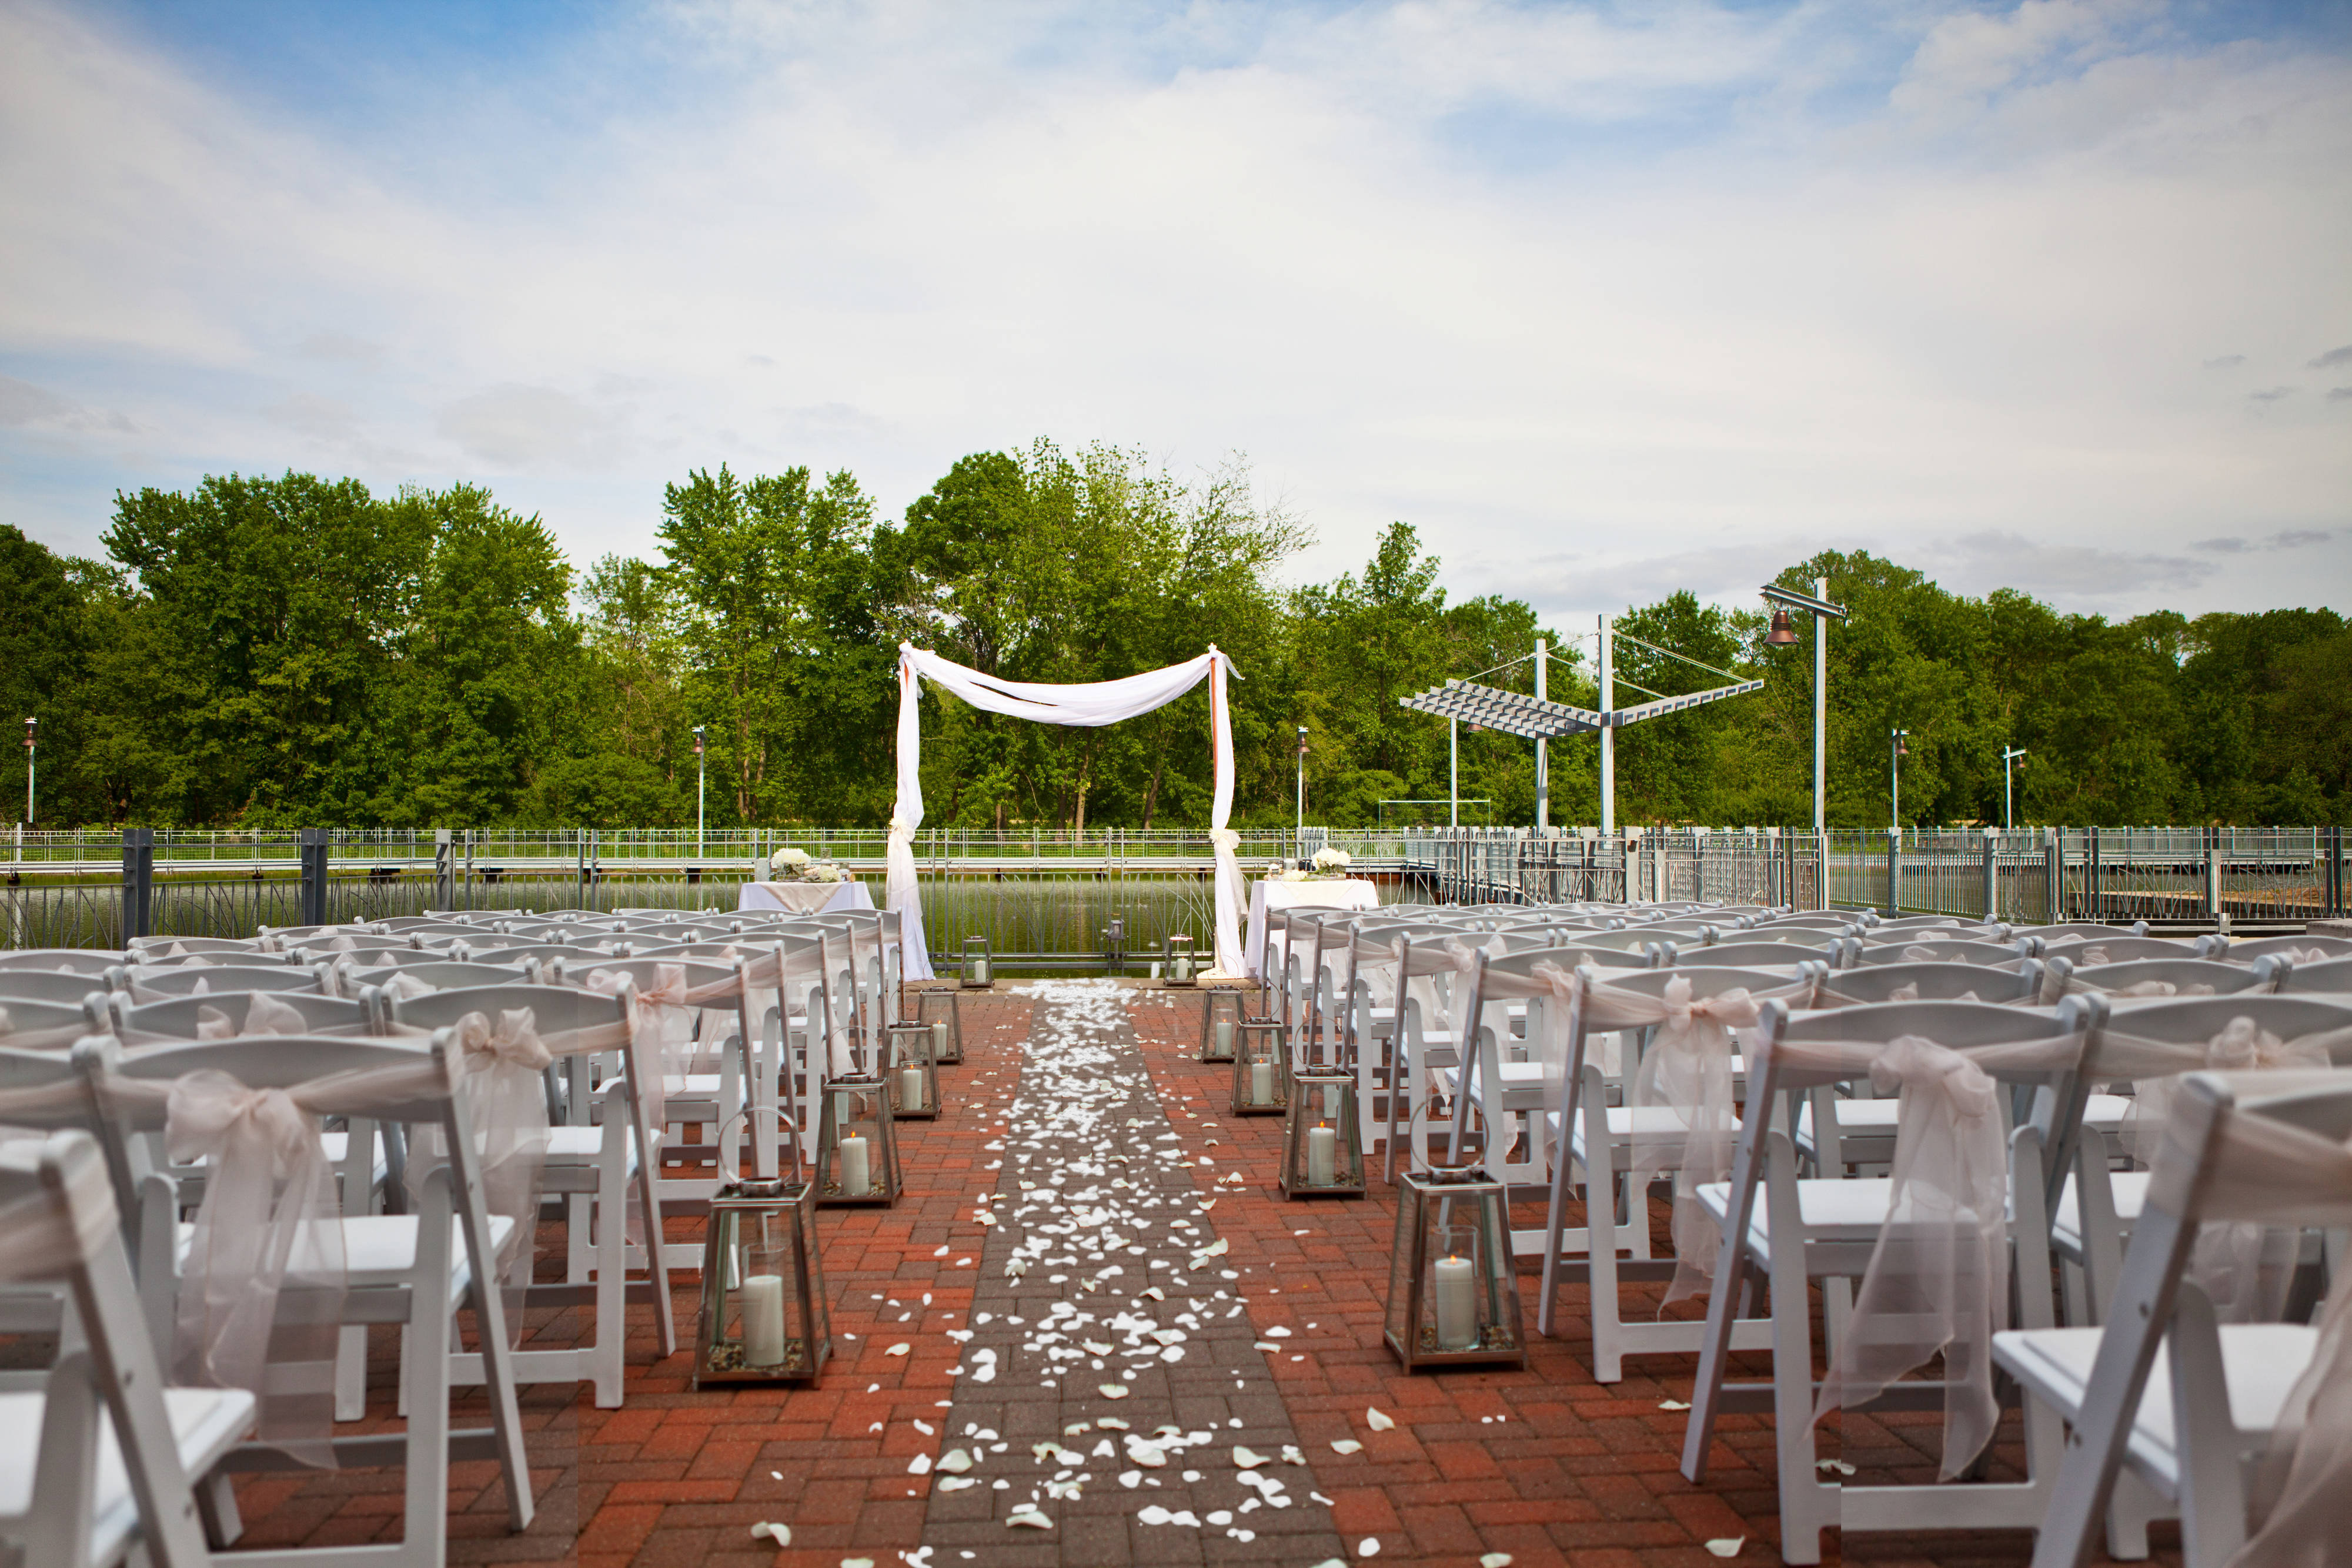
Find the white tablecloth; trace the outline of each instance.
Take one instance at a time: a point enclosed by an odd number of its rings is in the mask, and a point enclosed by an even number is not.
[[[751,882],[742,885],[739,900],[739,911],[781,910],[800,915],[824,911],[871,911],[876,907],[865,884],[853,879],[835,884],[793,882]]]
[[[1245,947],[1248,972],[1254,976],[1261,974],[1266,935],[1266,911],[1312,907],[1355,911],[1380,907],[1377,885],[1369,880],[1352,879],[1293,883],[1262,879],[1252,883]]]

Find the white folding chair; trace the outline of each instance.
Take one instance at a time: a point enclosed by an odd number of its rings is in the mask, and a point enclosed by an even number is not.
[[[2042,1406],[2073,1428],[2051,1481],[2053,1499],[2035,1546],[2034,1568],[2076,1568],[2087,1559],[2124,1472],[2178,1507],[2188,1568],[2220,1568],[2245,1547],[2253,1563],[2336,1561],[2347,1539],[2344,1477],[2320,1471],[2295,1502],[2305,1531],[2301,1545],[2249,1538],[2249,1505],[2261,1491],[2252,1476],[2293,1399],[2318,1381],[2340,1409],[2352,1324],[2352,1292],[2339,1273],[2325,1328],[2292,1322],[2220,1324],[2207,1293],[2185,1275],[2203,1221],[2229,1219],[2342,1231],[2352,1223],[2352,1073],[2341,1071],[2191,1073],[2174,1098],[2165,1142],[2116,1292],[2116,1309],[2107,1328],[2028,1328],[1995,1335],[1994,1358]],[[2119,1553],[2146,1553],[2143,1541],[2117,1542]]]
[[[1866,1074],[1890,1044],[1915,1036],[1955,1051],[1988,1047],[2046,1045],[2046,1051],[2016,1051],[1979,1070],[1999,1082],[2034,1088],[2034,1120],[2009,1134],[2009,1235],[2020,1322],[2032,1329],[2051,1323],[2043,1147],[2064,1135],[2057,1122],[2074,1103],[2072,1065],[2080,1053],[2083,999],[2072,999],[2057,1014],[1958,1002],[1902,1003],[1795,1014],[1779,1002],[1767,1002],[1746,1060],[1748,1092],[1729,1183],[1700,1186],[1696,1195],[1723,1229],[1681,1466],[1686,1479],[1704,1479],[1717,1419],[1726,1411],[1770,1410],[1774,1421],[1783,1561],[1819,1563],[1822,1531],[2030,1527],[2048,1503],[2047,1476],[2017,1484],[1865,1487],[1822,1483],[1812,1417],[1822,1385],[1814,1378],[1809,1285],[1864,1278],[1895,1212],[1892,1180],[1828,1176],[1800,1180],[1785,1098],[1826,1099],[1835,1085]],[[1768,1385],[1735,1385],[1727,1378],[1735,1312],[1755,1270],[1769,1281],[1774,1375]],[[1861,1405],[1868,1408],[1936,1408],[1975,1386],[1965,1375],[1953,1380],[1902,1380]],[[2055,1422],[2028,1419],[2028,1452],[2039,1454],[2057,1442]],[[1865,1328],[1841,1324],[1829,1314],[1832,1358]],[[1934,1248],[1936,1238],[1905,1225],[1889,1241]],[[1822,1168],[1833,1174],[1843,1167],[1832,1131]],[[1945,1455],[1948,1469],[1973,1463],[1977,1455]],[[2008,1302],[1986,1303],[1996,1329]],[[1900,1319],[1872,1332],[1900,1332]]]
[[[1823,1006],[1867,1005],[1897,1000],[1972,1000],[2002,1005],[2033,1005],[2040,1001],[2043,983],[2042,960],[2015,957],[2011,967],[2003,968],[1942,960],[1908,961],[1841,970],[1816,998]]]
[[[663,1233],[665,1197],[649,1152],[659,1148],[659,1132],[649,1124],[638,1073],[654,1070],[642,1043],[616,1051],[617,1062],[576,1054],[560,1058],[553,1070],[570,1089],[558,1102],[564,1113],[549,1130],[541,1172],[542,1191],[566,1199],[568,1253],[565,1284],[530,1284],[520,1294],[528,1308],[591,1304],[595,1333],[591,1342],[565,1349],[521,1348],[510,1357],[517,1383],[591,1382],[598,1407],[615,1408],[623,1403],[626,1305],[630,1300],[651,1300],[664,1356],[674,1352],[677,1341],[667,1272],[679,1244],[656,1245]],[[504,1013],[529,1009],[541,1039],[552,1040],[568,1032],[633,1022],[632,980],[625,977],[622,989],[609,994],[555,985],[476,987],[394,1000],[393,1021],[408,1028],[444,1029],[476,1012],[495,1026]],[[479,1384],[484,1375],[478,1353],[455,1356],[450,1379],[460,1386]],[[643,1249],[627,1243],[627,1214],[633,1186],[642,1218]],[[629,1282],[628,1270],[642,1261],[648,1269],[646,1283]],[[602,1082],[591,1082],[600,1064]]]
[[[1693,1002],[1707,1002],[1736,992],[1761,995],[1800,989],[1799,1005],[1822,981],[1820,966],[1805,963],[1788,972],[1708,967],[1606,972],[1589,966],[1580,967],[1578,996],[1569,1010],[1564,1103],[1546,1114],[1556,1134],[1565,1126],[1564,1152],[1555,1152],[1544,1243],[1538,1326],[1548,1335],[1557,1332],[1559,1286],[1579,1282],[1588,1284],[1595,1382],[1620,1382],[1626,1354],[1687,1354],[1699,1350],[1702,1323],[1689,1321],[1629,1322],[1622,1317],[1620,1287],[1626,1280],[1666,1278],[1675,1270],[1676,1260],[1658,1258],[1654,1249],[1645,1193],[1633,1184],[1637,1143],[1663,1145],[1681,1137],[1687,1124],[1672,1106],[1633,1106],[1623,1090],[1639,1068],[1638,1050],[1620,1049],[1616,1061],[1604,1061],[1593,1042],[1604,1032],[1647,1041],[1654,1030],[1608,1030],[1592,1028],[1595,988],[1605,986],[1612,994],[1661,1000],[1672,987],[1685,988]],[[1770,1322],[1742,1319],[1734,1330],[1734,1349],[1768,1348]],[[1581,1229],[1566,1227],[1566,1205],[1580,1171],[1587,1221]],[[1680,1151],[1661,1148],[1654,1162],[1663,1172],[1680,1169]],[[1742,1066],[1736,1056],[1726,1066],[1736,1084]]]
[[[234,1496],[217,1467],[254,1426],[255,1400],[245,1389],[168,1387],[142,1317],[125,1254],[111,1186],[97,1144],[86,1132],[60,1131],[42,1139],[0,1144],[0,1233],[8,1237],[0,1271],[20,1282],[47,1281],[63,1287],[70,1305],[62,1317],[59,1352],[44,1374],[14,1376],[0,1393],[0,1554],[14,1554],[29,1568],[111,1568],[135,1557],[158,1568],[204,1568],[212,1562],[204,1525],[225,1536],[235,1532]],[[209,1507],[199,1508],[198,1484]]]
[[[459,1458],[497,1458],[504,1479],[510,1529],[525,1530],[535,1512],[499,1291],[498,1260],[509,1226],[486,1213],[457,1039],[446,1030],[425,1042],[320,1037],[267,1037],[151,1047],[129,1053],[109,1036],[87,1040],[73,1053],[109,1109],[102,1124],[111,1160],[138,1177],[142,1210],[138,1225],[140,1292],[152,1335],[161,1342],[174,1318],[180,1270],[194,1228],[177,1218],[186,1198],[155,1149],[167,1126],[163,1099],[107,1092],[109,1078],[163,1087],[193,1074],[216,1072],[250,1090],[277,1089],[302,1094],[323,1114],[345,1113],[371,1077],[396,1076],[407,1096],[348,1111],[353,1134],[370,1134],[378,1117],[436,1130],[448,1156],[420,1175],[415,1214],[341,1216],[337,1238],[345,1262],[340,1321],[349,1326],[394,1322],[404,1330],[402,1381],[404,1435],[332,1437],[330,1450],[341,1467],[400,1464],[404,1480],[404,1531],[398,1545],[320,1546],[272,1553],[273,1568],[327,1568],[358,1562],[374,1568],[443,1568],[451,1463]],[[453,1431],[450,1412],[452,1328],[457,1311],[473,1311],[492,1416],[489,1427]],[[292,1462],[279,1450],[256,1445],[238,1455],[239,1468],[275,1468]],[[274,1367],[267,1376],[324,1387],[333,1368]],[[298,1314],[315,1306],[281,1299],[281,1305]]]
[[[2065,1181],[2052,1207],[2052,1250],[2059,1261],[2067,1322],[2081,1326],[2106,1322],[2125,1249],[2147,1199],[2151,1176],[2146,1168],[2116,1170],[2124,1118],[2095,1120],[2086,1114]],[[2095,1075],[2109,1030],[2168,1046],[2201,1047],[2217,1039],[2238,1019],[2286,1044],[2321,1037],[2339,1065],[2352,1065],[2352,1040],[2338,1039],[2352,1029],[2352,998],[2292,997],[2239,994],[2225,997],[2163,998],[2122,1008],[2099,1005],[2091,1011],[2090,1075]]]

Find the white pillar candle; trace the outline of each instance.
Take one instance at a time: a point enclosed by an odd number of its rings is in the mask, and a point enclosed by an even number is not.
[[[1318,1125],[1307,1130],[1307,1161],[1308,1184],[1318,1186],[1331,1186],[1335,1179],[1337,1134],[1333,1127]]]
[[[1274,1098],[1274,1065],[1266,1061],[1257,1061],[1251,1066],[1251,1103],[1261,1105],[1270,1103]]]
[[[744,1279],[740,1297],[745,1363],[753,1366],[772,1366],[784,1359],[785,1335],[783,1307],[783,1280],[776,1274],[755,1274]]]
[[[867,1140],[860,1134],[849,1134],[839,1141],[842,1189],[847,1197],[863,1197],[870,1195],[871,1184]]]
[[[949,1026],[945,1019],[935,1019],[930,1026],[932,1044],[931,1048],[932,1059],[935,1062],[944,1060],[949,1049]]]
[[[1220,1059],[1230,1060],[1234,1051],[1235,1022],[1230,1019],[1218,1019],[1213,1024],[1214,1054]]]
[[[1459,1350],[1474,1348],[1478,1334],[1473,1263],[1465,1258],[1450,1257],[1439,1260],[1433,1264],[1435,1308],[1440,1349]]]
[[[899,1071],[901,1110],[919,1111],[924,1109],[924,1075],[921,1068],[908,1067]]]

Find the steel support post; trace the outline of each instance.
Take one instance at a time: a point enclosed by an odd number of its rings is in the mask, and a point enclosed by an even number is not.
[[[1888,831],[1886,852],[1886,893],[1885,913],[1890,919],[1900,914],[1899,883],[1901,852],[1901,832],[1899,828],[1891,827]]]
[[[131,939],[152,936],[153,852],[154,835],[152,829],[135,828],[124,830],[122,847],[123,873],[121,901],[122,939],[126,946]]]
[[[327,873],[330,835],[328,829],[306,828],[299,831],[298,849],[300,877],[300,925],[316,926],[327,924]]]

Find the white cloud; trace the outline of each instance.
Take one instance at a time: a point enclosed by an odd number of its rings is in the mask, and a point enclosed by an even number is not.
[[[319,126],[79,15],[20,4],[0,25],[0,369],[139,416],[140,434],[91,432],[87,508],[47,517],[47,535],[88,549],[121,464],[163,485],[336,454],[371,484],[478,478],[548,520],[576,555],[650,549],[662,483],[697,465],[852,467],[892,514],[965,452],[1051,436],[1144,445],[1187,469],[1239,448],[1323,537],[1302,574],[1356,565],[1390,518],[1419,524],[1458,591],[1522,591],[1581,612],[1683,587],[1732,595],[1822,547],[1860,548],[1974,580],[2015,561],[2021,587],[2074,604],[2344,596],[2352,566],[2262,552],[2218,565],[2190,541],[2343,526],[2352,483],[2339,400],[2308,393],[2255,404],[2225,361],[2276,383],[2352,331],[2352,69],[2325,52],[2184,44],[2150,8],[2040,0],[2013,10],[1674,5],[1633,12],[1430,0],[1322,11],[1198,2],[1171,9],[704,5],[627,14],[572,71],[403,123]],[[534,92],[604,110],[537,128]]]

